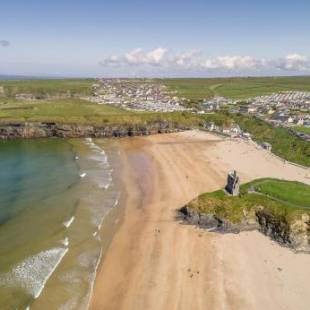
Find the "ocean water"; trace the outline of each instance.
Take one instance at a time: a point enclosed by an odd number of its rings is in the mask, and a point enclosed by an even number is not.
[[[0,141],[0,309],[86,309],[90,298],[98,264],[102,255],[102,248],[106,241],[99,231],[108,214],[119,205],[121,194],[115,170],[118,170],[117,150],[109,141],[86,139],[69,140],[53,139]]]

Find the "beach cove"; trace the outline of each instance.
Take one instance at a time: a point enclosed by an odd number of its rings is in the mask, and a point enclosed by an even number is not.
[[[1,210],[1,255],[0,292],[4,309],[15,307],[19,309],[136,309],[262,309],[309,309],[307,298],[310,254],[296,254],[288,248],[282,247],[257,231],[234,234],[220,234],[183,224],[177,218],[177,210],[203,192],[210,192],[224,187],[228,170],[236,169],[243,183],[261,177],[273,177],[310,183],[310,170],[290,164],[257,147],[254,143],[237,139],[231,139],[201,131],[188,131],[176,133],[115,139],[49,139],[9,141],[4,142],[2,156],[8,160],[2,162],[6,183],[2,182],[2,206],[11,206]]]
[[[302,168],[287,163],[258,148],[254,144],[240,140],[231,140],[197,130],[180,133],[144,137],[126,138],[120,141],[121,156],[124,168],[122,172],[126,194],[124,218],[98,270],[94,294],[90,308],[95,309],[259,309],[309,309],[309,303],[307,298],[310,256],[306,254],[296,254],[288,248],[282,247],[256,231],[222,235],[182,224],[176,220],[176,213],[178,209],[203,192],[213,191],[224,187],[228,170],[236,169],[244,182],[261,177],[273,177],[310,183],[309,169]]]

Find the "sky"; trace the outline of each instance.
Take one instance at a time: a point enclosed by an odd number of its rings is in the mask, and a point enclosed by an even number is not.
[[[116,1],[94,0],[83,1],[63,0],[44,1],[40,0],[11,0],[0,2],[0,74],[54,76],[97,77],[165,77],[190,77],[280,75],[301,75],[310,74],[310,0],[304,0],[246,0],[202,0],[160,0],[154,1],[120,0]]]

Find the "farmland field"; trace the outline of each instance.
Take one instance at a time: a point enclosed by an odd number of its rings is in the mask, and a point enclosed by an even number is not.
[[[0,87],[2,90],[2,95],[6,97],[13,97],[17,94],[23,93],[26,94],[31,94],[35,96],[40,97],[50,95],[50,96],[57,95],[65,95],[69,93],[71,96],[78,95],[87,95],[91,94],[91,87],[94,82],[94,79],[59,79],[33,80],[0,80]]]
[[[296,90],[297,91],[310,91],[310,76],[306,77],[261,77],[257,78],[253,77],[245,78],[208,78],[176,79],[166,79],[161,81],[171,90],[176,91],[179,96],[187,98],[194,101],[201,100],[215,96],[222,96],[234,99],[245,99],[251,97],[271,94],[277,92]]]

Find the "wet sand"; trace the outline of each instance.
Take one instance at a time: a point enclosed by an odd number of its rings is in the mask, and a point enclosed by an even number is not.
[[[310,276],[310,255],[296,254],[286,248],[282,248],[258,232],[221,235],[190,226],[180,224],[175,218],[177,209],[201,193],[218,189],[224,186],[227,172],[234,168],[241,174],[242,183],[258,177],[275,177],[301,181],[309,184],[310,180],[309,170],[286,164],[264,151],[256,149],[254,145],[245,142],[225,140],[217,136],[201,132],[190,131],[182,133],[144,137],[137,137],[120,141],[123,164],[123,177],[126,196],[124,215],[123,220],[99,268],[90,309],[127,309],[262,309],[309,309],[310,305],[307,295],[309,289],[308,280]]]

